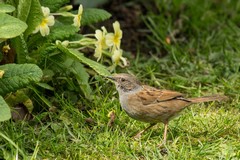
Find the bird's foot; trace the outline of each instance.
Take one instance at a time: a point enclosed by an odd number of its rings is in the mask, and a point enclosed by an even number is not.
[[[141,138],[142,132],[138,132],[137,134],[132,137],[133,139],[137,140]]]
[[[166,147],[166,142],[163,142],[157,145],[157,146],[160,150],[161,155],[164,156],[168,154],[168,151]]]

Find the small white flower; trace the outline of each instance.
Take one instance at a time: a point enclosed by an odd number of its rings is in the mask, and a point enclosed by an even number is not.
[[[83,11],[83,7],[81,4],[78,9],[78,14],[76,15],[74,15],[73,23],[74,21],[73,25],[79,28],[81,25],[81,20]]]
[[[53,26],[55,22],[54,20],[54,16],[50,15],[50,11],[48,7],[42,7],[41,6],[44,17],[42,20],[42,21],[36,28],[33,32],[33,33],[37,33],[39,30],[42,36],[46,36],[49,35],[50,31],[49,26]]]

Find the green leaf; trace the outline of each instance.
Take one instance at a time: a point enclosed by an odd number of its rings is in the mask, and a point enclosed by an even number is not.
[[[11,16],[4,13],[0,13],[0,39],[7,39],[19,36],[21,34],[26,30],[27,26],[27,24],[20,20],[16,18]]]
[[[3,76],[0,80],[0,95],[4,95],[10,92],[13,92],[21,88],[27,87],[29,85],[34,82],[39,82],[43,74],[42,71],[37,65],[33,64],[7,64],[5,65],[0,66],[0,70],[4,70],[5,72]]]
[[[62,40],[62,41],[74,36],[76,36],[76,33],[78,30],[79,29],[74,26],[70,25],[65,25],[60,23],[56,21],[55,25],[51,28],[50,33],[47,37],[43,37],[39,34],[37,34],[30,36],[28,42],[27,40],[27,45],[30,51],[37,48],[40,49],[41,47],[45,48],[47,46],[43,46],[47,43],[55,43],[56,40]]]
[[[62,57],[63,60],[65,55],[61,54],[59,54],[59,50],[57,48],[54,44],[46,43],[43,44],[36,49],[38,50],[33,50],[31,53],[30,57],[32,61],[32,63],[36,64],[40,66],[44,66],[47,65],[46,62],[46,58],[50,58],[54,60],[57,64],[59,60],[60,61],[59,57]],[[58,53],[54,52],[57,51],[58,51]],[[50,64],[48,65],[51,65],[51,61]],[[56,58],[57,56],[58,58]]]
[[[86,70],[87,70],[82,63],[77,60],[70,57],[68,57],[62,64],[62,66],[73,74],[70,75],[74,74],[75,78],[77,81],[80,87],[86,98],[91,98],[92,89],[91,88],[89,84],[89,77],[90,77]]]
[[[0,121],[5,121],[11,118],[11,114],[10,109],[8,105],[5,101],[1,95],[0,96]]]
[[[20,89],[15,92],[13,93],[15,94],[8,94],[5,99],[6,102],[10,107],[15,106],[21,103],[25,105],[26,106],[28,111],[31,112],[32,112],[33,108],[33,104],[31,100],[27,94],[28,94],[28,90],[24,89]]]
[[[49,42],[55,41],[58,40],[64,40],[72,36],[77,33],[79,29],[72,25],[65,25],[58,23],[51,29],[49,36],[48,37]]]
[[[36,34],[29,36],[29,37],[27,41],[27,45],[30,53],[34,48],[34,50],[39,47],[44,46],[42,45],[46,44],[47,40],[47,37],[40,36],[42,35],[40,34]]]
[[[41,22],[43,18],[43,14],[42,11],[41,6],[38,0],[32,0],[31,4],[29,5],[31,5],[28,16],[26,21],[28,25],[28,27],[25,33],[25,39],[30,35]]]
[[[21,20],[25,22],[26,22],[30,11],[31,7],[32,0],[27,0],[29,1],[23,0],[19,0],[19,2],[17,10],[17,17]]]
[[[111,16],[111,14],[110,13],[106,11],[101,9],[90,8],[84,9],[83,7],[83,13],[81,23],[83,25],[87,25],[103,21],[110,18]]]
[[[60,44],[57,45],[57,46],[61,51],[74,58],[87,65],[97,72],[99,74],[103,76],[109,76],[110,74],[110,73],[106,68],[106,67],[90,59],[85,57],[83,53],[78,52],[77,50],[69,49],[65,47]]]
[[[97,0],[93,1],[87,0],[77,0],[79,1],[74,1],[76,5],[77,4],[81,3],[84,7],[89,8],[96,8],[103,5],[104,4],[110,1],[108,0]]]
[[[7,4],[0,3],[0,13],[10,13],[14,11],[15,9],[15,7]]]
[[[75,61],[70,69],[73,73],[75,76],[82,90],[85,95],[85,97],[90,97],[90,96],[92,92],[92,90],[89,84],[89,75],[83,65],[79,62]]]
[[[21,35],[17,37],[12,39],[11,40],[12,43],[11,43],[13,47],[14,48],[17,55],[17,63],[19,64],[26,63],[27,61],[28,52],[28,48],[25,40],[24,39],[23,35]]]
[[[46,83],[36,83],[37,85],[45,89],[53,91],[55,90],[54,87],[53,87]]]
[[[70,0],[42,0],[41,3],[42,6],[47,7],[49,8],[51,12],[55,12],[59,10],[58,9],[64,5],[65,5],[70,2],[68,1]]]

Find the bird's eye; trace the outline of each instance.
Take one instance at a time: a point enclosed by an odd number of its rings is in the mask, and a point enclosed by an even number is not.
[[[127,80],[123,78],[120,79],[121,82],[125,82]]]

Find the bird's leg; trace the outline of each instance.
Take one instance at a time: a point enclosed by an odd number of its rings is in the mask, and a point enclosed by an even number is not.
[[[135,139],[139,139],[141,137],[142,133],[143,133],[155,125],[157,124],[155,123],[151,123],[150,126],[149,126],[143,130],[137,133],[133,138]]]
[[[164,146],[166,144],[167,138],[167,132],[168,126],[168,122],[167,122],[165,123],[164,124],[164,131],[163,138],[163,142],[158,145],[160,147]]]
[[[166,144],[167,136],[168,122],[166,123],[164,123],[164,131],[163,140],[163,144]]]

